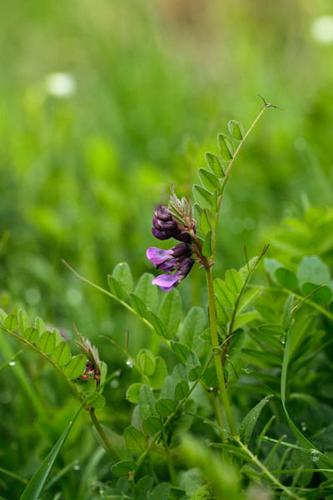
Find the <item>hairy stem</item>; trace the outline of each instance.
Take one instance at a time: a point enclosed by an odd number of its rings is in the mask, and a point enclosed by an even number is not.
[[[257,456],[253,454],[249,448],[243,443],[239,440],[236,441],[240,447],[246,454],[249,458],[263,473],[265,475],[270,479],[270,481],[274,484],[288,496],[292,498],[299,499],[300,497],[294,493],[288,488],[281,483],[270,471],[258,458]]]
[[[219,388],[221,398],[231,434],[236,436],[236,427],[225,383],[224,372],[218,336],[217,322],[216,305],[214,287],[212,271],[210,266],[206,267],[206,272],[208,292],[209,316],[210,329],[211,335],[211,340]]]
[[[103,427],[96,416],[94,407],[89,409],[89,414],[92,422],[104,445],[105,449],[114,455],[115,453],[113,446]]]

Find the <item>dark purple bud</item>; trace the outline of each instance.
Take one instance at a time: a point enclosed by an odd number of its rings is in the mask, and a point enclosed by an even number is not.
[[[183,278],[187,276],[187,275],[193,267],[194,261],[191,257],[187,257],[189,258],[184,259],[180,266],[178,271],[182,276]]]
[[[178,244],[174,247],[171,250],[173,257],[178,258],[185,256],[190,256],[192,252],[191,246],[186,243],[183,242]]]
[[[156,209],[154,213],[155,217],[164,221],[169,221],[173,219],[172,216],[172,215],[167,207],[163,205],[159,205]]]
[[[176,236],[173,237],[179,241],[182,241],[188,243],[189,243],[193,240],[192,239],[189,233],[185,231],[181,232]]]
[[[171,238],[174,235],[169,233],[171,232],[169,231],[163,231],[159,230],[154,227],[152,229],[152,233],[157,239],[164,240]]]
[[[158,217],[154,217],[153,220],[153,227],[157,228],[156,229],[165,231],[170,230],[178,230],[177,222],[173,220],[167,221],[162,220],[157,218]]]

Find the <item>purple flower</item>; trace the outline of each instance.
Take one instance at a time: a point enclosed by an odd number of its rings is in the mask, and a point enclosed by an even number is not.
[[[188,217],[184,217],[184,223],[179,222],[173,215],[167,206],[159,205],[155,210],[152,223],[152,233],[158,240],[165,240],[173,237],[182,242],[167,250],[154,247],[147,248],[146,256],[155,267],[166,272],[153,279],[152,283],[158,286],[164,291],[168,291],[177,286],[187,275],[190,271],[194,263],[192,256],[192,238],[190,231],[195,232],[195,221]]]
[[[190,245],[184,242],[182,242],[168,250],[164,250],[156,247],[152,247],[148,248],[146,253],[147,257],[152,263],[157,268],[167,272],[167,274],[163,274],[155,278],[152,283],[158,286],[164,291],[168,291],[177,286],[187,275],[190,271],[195,261],[191,257],[192,253],[192,249]]]

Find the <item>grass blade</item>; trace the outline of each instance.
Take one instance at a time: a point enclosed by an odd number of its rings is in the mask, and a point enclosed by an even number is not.
[[[52,467],[60,451],[72,428],[83,406],[80,407],[74,416],[69,423],[67,427],[40,466],[29,481],[20,498],[20,500],[37,500],[40,496]]]

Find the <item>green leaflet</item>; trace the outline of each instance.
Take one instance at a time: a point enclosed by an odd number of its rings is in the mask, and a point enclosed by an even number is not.
[[[178,291],[175,289],[164,295],[163,299],[160,306],[159,312],[159,316],[163,324],[167,338],[171,338],[175,335],[180,321],[182,317],[182,304],[181,297]]]
[[[144,304],[147,307],[154,312],[156,312],[158,305],[159,298],[158,294],[158,290],[156,286],[152,285],[152,280],[154,276],[148,273],[144,273],[139,280],[135,288],[135,294]]]
[[[263,409],[269,401],[272,396],[270,395],[262,399],[256,406],[252,408],[242,421],[239,428],[240,439],[244,442],[249,443],[258,419]]]

